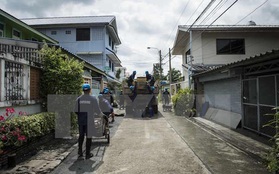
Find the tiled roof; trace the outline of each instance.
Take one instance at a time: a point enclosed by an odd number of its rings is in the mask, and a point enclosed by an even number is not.
[[[57,17],[39,18],[29,18],[21,19],[21,20],[29,25],[42,25],[65,24],[83,24],[102,23],[107,23],[111,24],[115,18],[115,16],[75,16],[73,17]]]

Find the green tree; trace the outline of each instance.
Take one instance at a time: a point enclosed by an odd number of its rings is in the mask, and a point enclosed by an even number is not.
[[[159,80],[160,78],[160,67],[158,62],[157,64],[153,64],[153,77],[156,79],[154,80]]]
[[[182,75],[180,71],[175,69],[176,68],[172,68],[171,72],[172,80],[171,79],[172,83],[173,83],[181,81],[183,76]],[[169,79],[169,70],[166,76],[165,75],[166,79],[170,80]]]
[[[40,51],[41,56],[43,57],[43,61],[42,74],[40,84],[40,92],[43,102],[43,106],[46,107],[47,97],[48,94],[81,94],[81,86],[83,82],[83,71],[84,63],[77,60],[73,58],[69,58],[67,54],[63,53],[60,48],[58,50],[54,47],[49,47],[45,43],[43,47]]]
[[[119,80],[120,79],[120,75],[122,71],[120,70],[122,69],[118,69],[116,72],[115,77]]]

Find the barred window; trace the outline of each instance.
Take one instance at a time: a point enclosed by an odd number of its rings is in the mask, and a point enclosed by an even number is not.
[[[21,100],[25,99],[23,97],[24,88],[23,90],[23,65],[21,64],[6,61],[5,64],[5,76],[4,80],[5,96],[5,100],[9,101],[10,100]]]
[[[4,37],[4,24],[0,23],[0,37]]]
[[[13,31],[13,36],[11,36],[15,39],[21,39],[21,32],[15,29],[13,29],[12,33]]]

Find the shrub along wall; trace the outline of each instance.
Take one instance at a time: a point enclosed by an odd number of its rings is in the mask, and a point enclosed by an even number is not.
[[[194,95],[193,90],[189,89],[190,88],[186,88],[184,89],[180,89],[173,97],[172,95],[172,99],[175,115],[182,116],[193,116],[195,112],[194,105]]]

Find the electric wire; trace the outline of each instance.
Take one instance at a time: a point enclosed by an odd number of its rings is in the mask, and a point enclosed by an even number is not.
[[[248,14],[238,22],[235,24],[233,25],[236,25],[241,22],[253,13],[261,7],[266,3],[267,3],[268,0],[265,1],[260,5]]]
[[[178,24],[178,23],[180,20],[186,9],[187,8],[190,1],[191,0],[188,0],[180,15],[177,21],[170,34],[167,41],[164,43],[166,43],[165,46],[167,44],[170,39],[173,32],[176,28]]]
[[[236,26],[238,24],[246,18],[257,10],[265,4],[268,0],[267,0],[258,6],[247,15],[243,18],[233,25],[231,26]],[[206,42],[208,43],[203,44],[203,46],[198,48],[194,50],[193,51],[193,52],[203,48],[210,43],[215,42],[215,40],[211,41]]]

